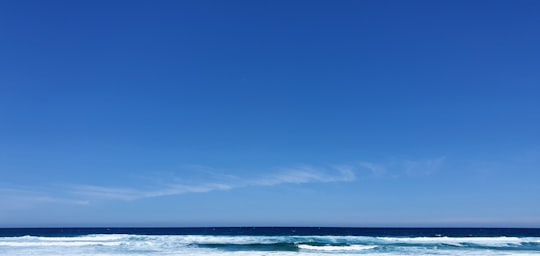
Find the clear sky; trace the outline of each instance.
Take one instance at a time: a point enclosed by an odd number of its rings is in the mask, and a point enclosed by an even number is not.
[[[94,1],[86,1],[1,1],[0,6],[0,226],[282,226],[540,226],[540,1]]]

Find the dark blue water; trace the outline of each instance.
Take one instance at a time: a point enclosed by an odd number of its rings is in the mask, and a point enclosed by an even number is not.
[[[79,236],[97,234],[121,234],[144,235],[203,235],[226,236],[371,236],[394,237],[438,237],[442,236],[451,237],[540,237],[540,228],[352,228],[330,227],[208,227],[186,228],[135,228],[132,227],[128,228],[0,228],[0,237],[23,236],[41,236],[46,237]]]

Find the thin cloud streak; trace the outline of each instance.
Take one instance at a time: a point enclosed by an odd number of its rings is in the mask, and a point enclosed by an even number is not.
[[[71,193],[93,199],[116,200],[131,201],[145,198],[178,195],[189,193],[202,193],[220,190],[228,190],[232,188],[232,186],[225,184],[206,184],[194,185],[170,184],[158,189],[150,190],[123,188],[104,187],[100,186],[81,185],[73,186],[73,190]]]
[[[43,191],[26,189],[14,188],[0,188],[0,200],[3,204],[0,204],[0,210],[19,209],[26,209],[34,207],[36,205],[53,203],[57,204],[86,205],[90,202],[86,200],[81,200],[57,196],[52,196],[47,193]]]
[[[86,205],[93,201],[107,200],[132,201],[149,198],[180,195],[194,193],[205,193],[217,191],[226,191],[244,187],[276,186],[286,184],[328,183],[339,182],[351,182],[357,180],[357,174],[367,171],[371,177],[392,177],[396,178],[406,176],[423,176],[430,175],[440,169],[446,159],[445,157],[412,161],[408,160],[383,164],[364,162],[352,165],[341,165],[324,168],[309,166],[302,166],[283,169],[261,177],[244,178],[213,172],[211,168],[198,166],[198,170],[202,168],[212,181],[187,184],[175,179],[168,183],[154,184],[146,184],[146,187],[111,187],[95,185],[81,184],[70,186],[65,190],[68,196],[63,197],[53,196],[45,190],[39,190],[8,188],[0,188],[0,199],[6,202],[13,202],[13,205],[27,205],[47,203]]]
[[[379,177],[379,176],[383,176],[387,172],[386,167],[381,165],[369,162],[362,162],[358,165],[362,168],[364,168],[370,171],[371,173],[371,175]]]
[[[307,183],[318,183],[339,182],[343,182],[354,181],[356,178],[354,173],[352,169],[348,169],[343,167],[339,168],[334,167],[334,173],[325,173],[310,167],[301,167],[303,168],[292,169],[286,172],[268,177],[253,181],[251,185],[267,186],[271,186],[278,185],[286,183],[298,184]]]
[[[422,160],[415,161],[411,161],[409,160],[405,162],[405,173],[410,176],[428,176],[434,173],[441,168],[442,164],[443,165],[446,158],[445,156],[437,158]]]
[[[407,160],[391,161],[384,163],[360,162],[358,165],[361,170],[367,171],[367,176],[379,178],[392,178],[415,177],[429,176],[436,173],[442,169],[446,160],[446,156],[441,156],[441,157],[417,160]]]
[[[179,195],[191,193],[204,193],[216,191],[225,191],[243,187],[270,186],[275,186],[285,184],[325,183],[334,182],[347,182],[354,181],[356,177],[352,167],[337,167],[326,169],[319,169],[311,167],[301,167],[288,169],[278,173],[264,177],[252,179],[237,179],[233,181],[229,180],[224,182],[202,183],[203,184],[189,185],[178,183],[166,184],[154,189],[145,189],[123,188],[107,187],[87,185],[77,185],[72,187],[71,193],[88,198],[88,200],[117,200],[130,201],[148,198]]]

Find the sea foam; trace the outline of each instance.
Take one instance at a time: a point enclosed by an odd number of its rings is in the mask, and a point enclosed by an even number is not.
[[[91,235],[58,237],[23,236],[13,237],[0,237],[0,256],[29,256],[33,255],[48,256],[59,255],[82,256],[103,256],[164,255],[168,256],[187,255],[259,256],[266,255],[272,256],[335,255],[487,255],[540,255],[540,238],[535,237],[402,237],[366,236],[306,236],[210,235],[151,235],[129,234],[95,234]]]

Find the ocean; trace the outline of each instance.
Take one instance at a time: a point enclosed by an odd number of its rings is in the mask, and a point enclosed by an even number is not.
[[[90,256],[179,255],[230,255],[245,256],[252,255],[283,256],[294,255],[298,256],[335,255],[540,255],[540,229],[460,228],[376,228],[258,227],[224,228],[218,228],[8,228],[0,229],[0,256],[30,256],[34,255],[47,256],[57,255],[70,256]]]

